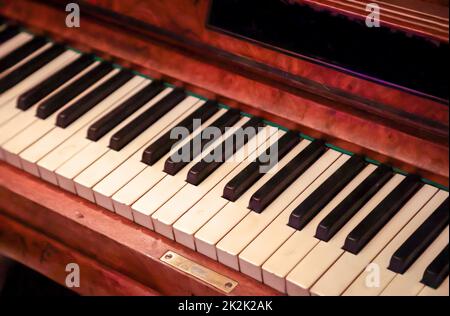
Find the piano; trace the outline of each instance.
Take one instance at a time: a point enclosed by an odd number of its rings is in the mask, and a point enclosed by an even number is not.
[[[68,1],[2,0],[0,12],[0,254],[24,264],[65,286],[70,262],[80,266],[80,286],[72,289],[82,295],[409,295],[449,295],[449,165],[448,24],[448,1],[358,0],[198,0],[144,1],[86,0],[67,6]],[[231,139],[240,139],[218,155],[223,159],[209,159]],[[248,127],[256,131],[253,135],[238,138],[238,131]],[[216,140],[208,130],[224,134]],[[179,159],[184,152],[189,159]]]

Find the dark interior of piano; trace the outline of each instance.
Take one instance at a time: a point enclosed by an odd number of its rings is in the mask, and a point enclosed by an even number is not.
[[[88,0],[71,2],[62,0],[1,0],[0,5],[0,298],[16,296],[218,296],[261,297],[258,310],[271,310],[271,298],[297,296],[449,296],[449,143],[448,0],[148,0]],[[214,306],[182,299],[173,309],[208,311]]]

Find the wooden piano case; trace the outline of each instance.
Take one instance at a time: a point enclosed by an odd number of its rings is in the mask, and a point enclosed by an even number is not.
[[[224,31],[207,23],[212,5],[210,0],[137,1],[94,0],[80,1],[81,25],[78,29],[65,27],[65,1],[1,0],[0,14],[27,27],[33,32],[40,33],[84,51],[88,51],[155,78],[160,78],[198,94],[260,116],[289,128],[293,128],[313,137],[320,137],[346,150],[359,153],[409,172],[417,173],[444,186],[448,186],[449,171],[448,150],[448,99],[405,89],[366,77],[269,45]],[[63,284],[66,276],[65,265],[72,261],[81,265],[83,286],[74,289],[82,294],[95,295],[113,294],[122,295],[220,295],[224,293],[161,262],[160,258],[169,249],[239,282],[230,295],[277,295],[275,291],[237,272],[89,203],[0,162],[0,252],[21,262]],[[384,24],[388,27],[448,48],[448,15],[448,1],[412,1],[405,7],[405,1],[372,1],[387,9]],[[287,3],[312,8],[318,12],[326,11],[353,21],[364,19],[366,1],[330,1],[294,0]]]

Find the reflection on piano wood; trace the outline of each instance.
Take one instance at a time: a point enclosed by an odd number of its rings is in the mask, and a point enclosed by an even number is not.
[[[245,55],[246,59],[229,58],[230,73],[211,49],[192,40],[187,44],[145,24],[135,37],[127,33],[140,24],[134,10],[116,18],[130,22],[123,32],[103,23],[115,16],[112,11],[97,10],[91,4],[120,11],[119,2],[87,1],[86,18],[78,31],[31,16],[40,11],[54,21],[63,21],[60,1],[50,1],[50,6],[33,0],[25,5],[7,2],[0,12],[33,28],[31,34],[7,19],[1,21],[0,44],[0,156],[0,251],[64,284],[66,263],[79,262],[87,286],[75,289],[84,294],[280,295],[448,295],[448,133],[448,105],[440,94],[431,97],[384,85],[277,52],[281,62],[265,60],[273,69],[265,71],[248,63],[251,54],[270,50],[238,39],[228,39],[221,48]],[[223,163],[202,160],[192,146],[208,126],[225,130],[227,127],[260,127],[258,135],[237,145]],[[230,294],[160,260],[169,250],[237,282]],[[206,12],[208,1],[178,1],[157,25],[173,31],[192,21],[188,16],[175,26],[169,23],[171,15],[182,9]],[[277,142],[279,163],[272,173],[261,174],[262,156],[253,161],[233,159],[247,156]],[[309,73],[297,73],[298,78],[321,81],[321,90],[303,80],[293,80],[273,70],[284,63],[307,66]],[[190,137],[177,144],[170,137],[171,129],[181,126],[189,129]],[[225,36],[208,30],[200,40],[211,46]],[[191,152],[192,162],[177,162],[173,155],[181,148]],[[65,39],[82,52],[36,34],[46,29],[55,41]],[[203,154],[223,145],[220,140],[202,144]],[[377,286],[369,286],[373,266],[380,271]],[[148,77],[110,63],[114,60],[145,73]],[[192,58],[179,52],[181,44],[189,46]],[[155,12],[164,12],[165,6],[154,0]],[[202,128],[192,126],[193,119],[202,119]],[[202,46],[205,50],[205,60],[198,60]],[[235,110],[236,105],[254,116]],[[265,118],[291,129],[282,129]],[[216,101],[231,103],[231,109]],[[94,41],[94,33],[104,34]],[[234,137],[229,130],[224,137]]]

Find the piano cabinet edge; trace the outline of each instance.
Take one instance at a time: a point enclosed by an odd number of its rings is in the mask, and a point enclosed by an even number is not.
[[[229,295],[255,296],[270,295],[280,295],[280,293],[221,264],[116,215],[15,168],[0,162],[0,253],[19,261],[40,272],[59,283],[64,282],[66,276],[65,265],[73,260],[81,265],[81,282],[86,281],[88,287],[78,289],[77,293],[91,295],[208,295],[226,295],[218,290],[160,261],[163,254],[171,250],[193,261],[234,280],[239,284]]]
[[[72,276],[69,274],[74,272],[73,267],[69,265],[74,263],[78,265],[80,279],[79,284],[70,288],[73,291],[81,295],[100,296],[109,295],[120,296],[124,295],[143,296],[155,296],[159,294],[152,289],[145,286],[123,275],[104,266],[100,263],[85,256],[79,252],[64,245],[58,241],[30,228],[20,222],[1,214],[3,213],[0,209],[0,254],[21,263],[34,270],[46,276],[62,286],[67,286],[66,281]]]

